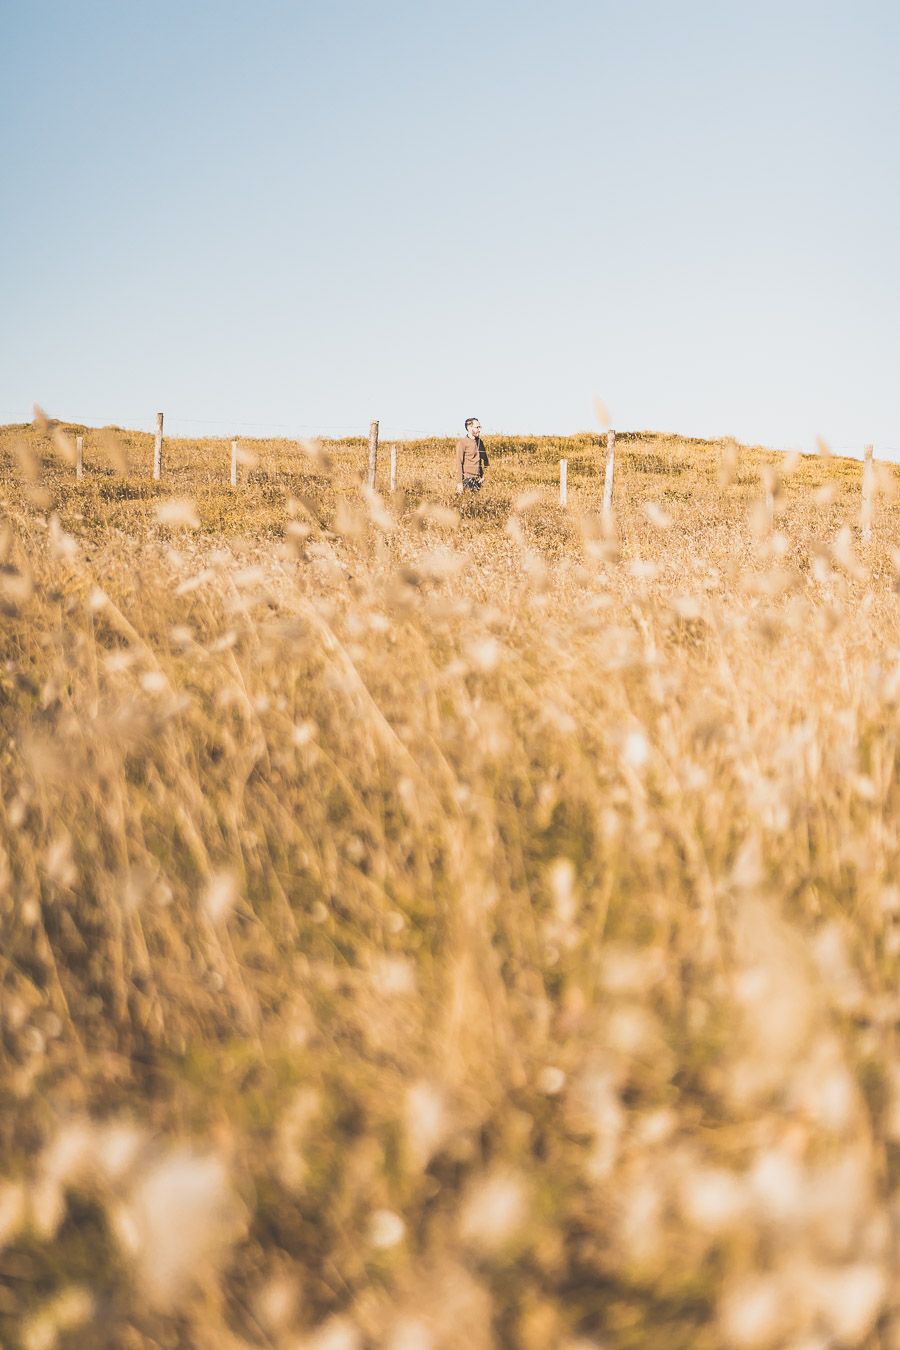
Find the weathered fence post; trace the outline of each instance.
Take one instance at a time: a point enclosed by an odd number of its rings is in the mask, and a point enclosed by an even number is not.
[[[379,421],[374,419],[370,424],[369,434],[368,467],[367,482],[371,490],[375,488],[377,464],[378,436]]]
[[[862,486],[862,497],[860,518],[861,524],[861,536],[863,544],[870,544],[872,535],[873,493],[874,478],[873,447],[871,444],[865,447]]]
[[[560,506],[564,508],[567,506],[567,471],[568,461],[561,458],[559,467],[560,469],[559,495]]]
[[[230,483],[232,487],[237,487],[238,448],[238,444],[237,440],[232,440],[231,445],[231,456]]]
[[[390,449],[390,488],[391,494],[397,490],[397,470],[398,454],[396,445],[392,445]]]
[[[157,412],[156,417],[156,430],[154,448],[153,479],[158,482],[161,478],[162,464],[163,436],[163,426],[164,416],[162,412]]]
[[[607,433],[607,455],[606,459],[602,513],[604,525],[608,528],[612,522],[612,515],[615,461],[615,432],[612,428]]]
[[[83,435],[77,435],[75,440],[76,450],[76,479],[80,481],[83,477],[83,448],[84,440]]]

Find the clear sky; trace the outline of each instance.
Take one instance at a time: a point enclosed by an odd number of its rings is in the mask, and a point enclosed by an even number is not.
[[[564,432],[591,428],[593,396],[605,398],[615,425],[812,448],[817,434],[847,452],[869,441],[900,456],[900,6],[890,1],[760,0],[478,0],[253,0],[0,0],[0,421],[27,420],[35,400],[61,419],[150,427],[159,408],[173,434],[361,432],[378,416],[384,436],[457,431],[471,413],[491,432]]]

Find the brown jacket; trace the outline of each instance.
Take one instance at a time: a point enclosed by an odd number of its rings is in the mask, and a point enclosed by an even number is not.
[[[458,469],[458,482],[462,482],[464,478],[479,478],[483,476],[482,464],[487,465],[487,456],[481,439],[467,436],[457,440],[456,450]]]

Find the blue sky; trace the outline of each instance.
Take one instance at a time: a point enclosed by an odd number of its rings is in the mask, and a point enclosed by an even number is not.
[[[593,396],[605,398],[615,425],[812,448],[817,434],[848,453],[869,441],[900,456],[900,248],[900,7],[885,3],[762,3],[566,0],[283,3],[0,0],[0,421],[26,420],[34,400],[64,419],[149,427],[160,408],[172,434],[360,432],[377,416],[385,436],[456,431],[471,413],[490,431],[565,432],[591,428]]]

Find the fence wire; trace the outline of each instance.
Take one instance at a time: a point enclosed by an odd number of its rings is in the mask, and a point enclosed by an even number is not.
[[[165,433],[168,438],[179,438],[179,429],[190,427],[203,428],[222,427],[221,439],[242,433],[249,439],[269,439],[269,433],[283,433],[278,439],[335,439],[368,437],[368,424],[361,426],[350,424],[306,424],[279,422],[244,421],[221,418],[196,417],[166,412],[165,417]],[[462,435],[461,429],[412,428],[380,425],[379,442],[408,439],[445,439]],[[830,454],[839,458],[864,459],[864,444],[829,445]],[[881,445],[875,442],[874,459],[900,463],[900,447]],[[584,434],[585,429],[580,433],[545,433],[498,431],[486,434],[513,438],[551,435],[563,439],[570,435]],[[128,418],[130,426],[122,429],[142,431],[146,422],[147,433],[152,435],[152,414]],[[7,424],[26,424],[32,420],[8,409],[0,411],[0,419]],[[90,425],[75,418],[59,419],[71,425]],[[789,453],[789,448],[771,446],[766,448]],[[802,452],[809,455],[818,454],[814,448]],[[201,430],[197,435],[202,438],[209,434]]]

